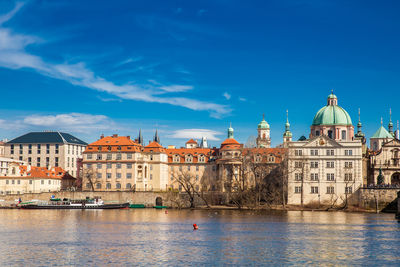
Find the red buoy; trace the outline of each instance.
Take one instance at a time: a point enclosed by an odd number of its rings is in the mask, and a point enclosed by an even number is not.
[[[198,230],[198,228],[197,224],[193,224],[193,230]]]
[[[165,210],[165,214],[168,214],[168,212],[169,211]]]

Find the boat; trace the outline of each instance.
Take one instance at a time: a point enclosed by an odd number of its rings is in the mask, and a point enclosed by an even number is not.
[[[165,206],[153,206],[153,208],[158,209],[165,209],[169,207]]]
[[[120,209],[129,207],[129,203],[121,203],[105,204],[101,198],[95,198],[93,199],[87,198],[82,200],[58,199],[52,199],[48,202],[44,201],[37,201],[23,202],[19,204],[19,208],[24,209]]]
[[[131,204],[130,203],[129,208],[145,208],[145,205],[143,204]]]

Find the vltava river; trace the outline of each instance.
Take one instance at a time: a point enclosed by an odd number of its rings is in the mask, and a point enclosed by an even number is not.
[[[394,220],[394,214],[375,214],[328,212],[283,212],[168,210],[168,215],[163,210],[142,209],[124,210],[41,210],[0,210],[0,266],[7,266],[88,266],[99,266],[110,265],[115,266],[182,265],[369,265],[373,266],[392,265],[400,265],[400,224]],[[192,223],[199,224],[199,230],[193,232]]]

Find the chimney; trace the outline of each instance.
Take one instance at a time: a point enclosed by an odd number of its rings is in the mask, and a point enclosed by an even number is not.
[[[113,134],[112,136],[113,138],[117,138],[118,136],[118,134]]]
[[[127,136],[127,139],[130,139],[130,136]]]
[[[101,134],[100,139],[103,139],[104,138],[104,134]]]

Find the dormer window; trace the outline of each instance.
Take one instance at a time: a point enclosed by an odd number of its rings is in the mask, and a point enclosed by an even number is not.
[[[190,154],[188,154],[187,156],[186,154],[185,161],[189,163],[193,162],[193,156]]]
[[[110,146],[108,146],[108,151],[111,151],[112,147]]]
[[[173,161],[176,162],[180,162],[180,156],[178,155],[174,155]]]

